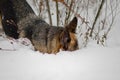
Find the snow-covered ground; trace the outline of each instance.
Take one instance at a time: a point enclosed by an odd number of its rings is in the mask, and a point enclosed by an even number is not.
[[[27,46],[23,45],[19,42],[13,42],[13,44],[9,43],[12,42],[8,40],[0,37],[0,47],[4,49],[9,49],[14,51],[12,51],[0,50],[0,80],[120,80],[120,46],[114,47],[104,47],[96,46],[84,48],[73,52],[60,51],[57,55],[51,54],[43,54],[37,51],[32,50],[31,46]]]
[[[87,47],[80,49],[76,51],[71,52],[67,51],[60,51],[57,55],[51,54],[43,54],[37,51],[34,51],[33,46],[31,45],[26,46],[21,43],[23,41],[20,39],[15,41],[11,40],[9,40],[0,36],[0,48],[3,50],[0,50],[0,80],[120,80],[120,36],[119,38],[120,30],[119,24],[120,18],[119,19],[120,14],[119,14],[115,24],[110,33],[106,42],[106,44],[104,47],[96,44],[94,41],[89,42],[87,46]]]

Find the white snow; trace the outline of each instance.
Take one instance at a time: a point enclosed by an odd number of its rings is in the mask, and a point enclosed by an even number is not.
[[[0,50],[0,80],[119,80],[120,78],[120,46],[114,47],[105,47],[97,46],[97,44],[95,48],[95,42],[94,45],[90,44],[89,45],[88,47],[75,51],[71,52],[67,51],[60,51],[57,55],[51,54],[43,54],[37,51],[34,51],[31,45],[27,46],[23,45],[20,41],[13,41],[13,44],[11,44],[12,40],[8,40],[4,38],[0,37],[0,48],[5,49],[7,49],[5,50]],[[8,49],[12,50],[14,51],[6,51]]]

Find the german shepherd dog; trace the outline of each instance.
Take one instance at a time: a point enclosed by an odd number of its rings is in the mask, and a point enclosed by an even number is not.
[[[73,19],[68,25],[64,27],[52,26],[51,26],[48,24],[42,19],[38,18],[37,18],[30,17],[26,18],[22,20],[21,21],[18,25],[20,28],[19,27],[20,37],[25,37],[23,38],[28,37],[26,38],[30,39],[36,50],[39,50],[40,52],[47,53],[55,53],[59,52],[60,48],[61,49],[65,51],[72,51],[78,49],[78,43],[77,39],[75,35],[75,30],[77,26],[77,19],[75,16]]]
[[[12,16],[17,20],[13,20],[16,21],[18,28],[17,34],[18,33],[19,33],[19,38],[27,38],[31,41],[35,48],[35,49],[41,51],[39,52],[48,53],[53,53],[55,54],[61,50],[59,49],[66,51],[73,51],[78,49],[78,43],[77,39],[75,35],[75,31],[77,26],[77,19],[78,18],[74,17],[69,24],[63,27],[55,26],[51,26],[42,19],[36,16],[35,15],[30,8],[26,10],[23,8],[26,7],[27,3],[25,3],[25,0],[23,0],[24,2],[24,4],[22,3],[18,0],[9,0],[12,2],[13,6],[11,8],[14,10],[16,17]],[[13,34],[13,36],[16,35],[16,34]],[[13,15],[12,12],[11,15]],[[30,9],[31,11],[28,10]],[[22,16],[25,15],[24,17]],[[16,31],[15,28],[14,30]],[[5,14],[4,16],[6,16]]]

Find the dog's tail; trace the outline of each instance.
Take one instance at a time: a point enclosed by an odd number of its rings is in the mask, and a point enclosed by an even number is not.
[[[16,39],[17,39],[19,35],[18,30],[18,25],[17,25],[19,21],[26,17],[27,16],[29,15],[27,14],[34,14],[34,12],[27,2],[25,1],[27,0],[1,0],[0,3],[1,3],[0,6],[0,11],[2,14],[2,25],[4,30],[6,34],[7,35]]]

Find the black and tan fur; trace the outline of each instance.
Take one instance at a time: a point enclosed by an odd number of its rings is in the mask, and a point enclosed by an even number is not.
[[[67,51],[72,51],[78,49],[78,44],[77,39],[75,35],[75,30],[77,26],[77,19],[75,16],[73,19],[68,25],[64,27],[52,26],[51,26],[44,21],[44,20],[40,18],[34,17],[29,16],[29,17],[26,18],[22,20],[21,21],[18,25],[20,30],[19,29],[20,35],[20,37],[26,37],[30,39],[34,46],[36,50],[39,50],[40,52],[47,53],[55,53],[59,52],[60,49]]]

